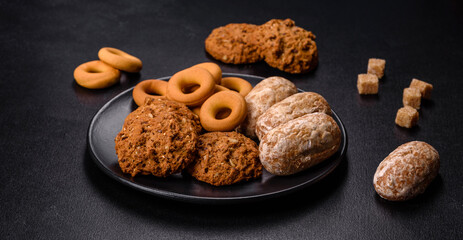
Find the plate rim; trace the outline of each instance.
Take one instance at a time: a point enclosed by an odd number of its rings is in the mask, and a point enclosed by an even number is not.
[[[336,169],[345,157],[347,151],[348,141],[347,133],[344,124],[335,111],[331,109],[333,115],[338,120],[342,138],[344,145],[341,145],[340,154],[333,166],[315,178],[301,183],[297,185],[287,188],[272,192],[255,195],[232,197],[209,197],[195,196],[147,187],[120,177],[100,161],[96,155],[92,144],[91,136],[94,134],[90,131],[94,126],[98,116],[115,101],[123,95],[130,91],[132,91],[135,86],[133,86],[123,91],[105,103],[94,115],[91,120],[87,130],[87,149],[90,155],[93,160],[101,170],[113,179],[125,185],[151,195],[158,196],[167,199],[171,199],[186,202],[216,204],[223,204],[256,201],[272,198],[280,197],[294,192],[314,184],[324,178]],[[261,79],[265,79],[264,77],[246,74],[234,73],[221,73],[224,75],[247,77]],[[155,79],[164,80],[170,79],[171,76],[167,76]],[[304,90],[298,88],[299,92]]]

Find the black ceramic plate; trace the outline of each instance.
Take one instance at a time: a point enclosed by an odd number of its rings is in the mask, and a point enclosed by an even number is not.
[[[88,132],[88,140],[89,150],[94,160],[104,173],[124,184],[147,193],[166,198],[190,202],[214,204],[238,202],[246,202],[278,197],[301,189],[316,182],[326,176],[338,166],[345,154],[347,147],[347,137],[345,129],[341,121],[333,110],[333,117],[340,127],[342,136],[341,146],[336,154],[318,165],[295,175],[281,177],[272,175],[264,170],[262,178],[251,181],[228,186],[216,187],[199,181],[189,176],[178,174],[165,178],[160,178],[152,176],[140,176],[132,177],[121,172],[118,164],[114,140],[120,130],[127,115],[137,108],[132,99],[132,89],[128,89],[117,96],[104,105],[96,114],[91,121]],[[264,78],[256,76],[224,73],[223,77],[232,76],[244,78],[254,85]],[[161,79],[168,80],[169,76]]]

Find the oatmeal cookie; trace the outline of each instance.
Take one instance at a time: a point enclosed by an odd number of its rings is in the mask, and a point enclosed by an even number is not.
[[[262,49],[261,54],[267,64],[280,70],[291,73],[305,73],[315,68],[318,63],[318,52],[315,40],[315,35],[308,31],[295,25],[294,21],[290,19],[281,20],[279,19],[273,19],[260,26],[260,38],[262,42]]]
[[[197,160],[188,167],[188,172],[197,179],[216,186],[228,185],[236,183],[241,181],[248,180],[261,176],[262,172],[262,166],[258,157],[259,153],[257,144],[252,140],[237,132],[211,132],[200,136],[197,145],[198,153]]]
[[[165,177],[180,172],[195,159],[193,157],[196,150],[196,145],[201,129],[199,118],[184,105],[167,99],[153,99],[147,98],[144,104],[127,116],[122,129],[115,139],[115,147],[118,158],[119,165],[124,173],[128,173],[134,176],[138,174],[148,175],[150,174],[160,177]]]
[[[257,25],[241,23],[234,23],[214,29],[205,41],[205,49],[214,58],[225,63],[239,64],[252,63],[262,60],[260,50],[255,33],[258,29]]]

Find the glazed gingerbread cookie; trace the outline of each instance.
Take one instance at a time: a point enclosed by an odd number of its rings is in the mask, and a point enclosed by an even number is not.
[[[265,62],[269,65],[280,70],[291,73],[305,73],[315,68],[318,63],[318,52],[315,40],[315,36],[311,32],[297,26],[295,24],[291,19],[279,20],[281,19],[273,19],[260,26],[260,30],[262,45],[262,52]]]
[[[188,167],[187,171],[195,178],[201,181],[217,186],[228,185],[256,178],[262,175],[262,166],[258,157],[259,153],[257,144],[252,140],[237,132],[211,132],[200,136],[196,146],[198,151],[197,160]]]
[[[199,118],[184,105],[167,99],[157,99],[147,98],[144,105],[141,106],[127,116],[122,129],[115,139],[115,147],[118,158],[118,162],[123,172],[135,176],[139,174],[147,175],[151,174],[160,177],[166,177],[172,174],[178,173],[185,168],[194,160],[191,156],[195,154],[196,150],[196,145],[201,129]]]
[[[259,29],[257,25],[241,23],[233,23],[215,29],[212,31],[205,41],[205,49],[211,56],[225,63],[239,64],[252,63],[262,60],[259,46],[258,45],[256,31]]]

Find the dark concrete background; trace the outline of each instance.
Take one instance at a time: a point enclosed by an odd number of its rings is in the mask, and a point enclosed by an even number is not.
[[[168,238],[317,239],[463,239],[462,129],[460,125],[462,117],[463,4],[456,0],[440,1],[340,1],[336,3],[329,1],[74,1],[1,1],[0,6],[0,233],[1,239],[164,239]],[[87,151],[87,128],[94,114],[110,99],[141,80],[169,76],[182,69],[204,61],[214,61],[204,52],[204,40],[214,28],[230,23],[243,22],[261,24],[273,18],[291,18],[301,27],[315,32],[321,64],[314,72],[302,75],[289,75],[269,67],[264,63],[238,66],[219,63],[224,72],[252,74],[265,77],[279,75],[290,79],[301,89],[318,92],[324,96],[343,121],[348,132],[349,146],[346,157],[335,171],[317,184],[289,196],[252,204],[217,206],[196,205],[161,199],[124,186],[105,175],[92,160]],[[441,158],[441,172],[423,195],[411,201],[400,203],[387,202],[379,198],[373,188],[372,181],[377,165],[400,144],[413,140],[427,141],[439,151]],[[140,75],[124,75],[120,84],[104,90],[87,90],[75,84],[73,71],[79,64],[96,59],[98,50],[105,45],[122,49],[142,59],[144,67]],[[402,89],[407,87],[413,77],[434,84],[432,100],[423,102],[418,127],[408,130],[395,126],[394,120],[397,109],[401,107]],[[356,85],[357,74],[364,73],[370,57],[386,58],[386,76],[381,80],[378,96],[362,97],[357,94]]]

